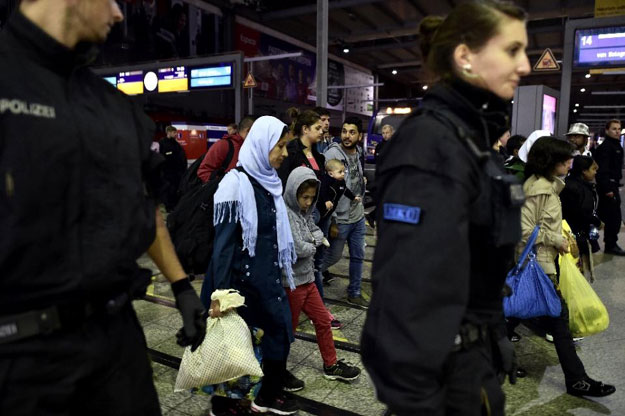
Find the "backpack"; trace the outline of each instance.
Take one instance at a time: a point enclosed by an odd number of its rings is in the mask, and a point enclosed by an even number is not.
[[[204,274],[207,270],[212,253],[215,230],[213,222],[213,213],[214,209],[213,202],[214,195],[225,172],[232,159],[233,153],[233,144],[229,139],[230,147],[228,154],[221,167],[212,173],[209,182],[200,184],[187,190],[182,196],[174,211],[167,218],[167,226],[177,255],[185,271],[194,274]]]
[[[180,182],[178,189],[178,195],[180,198],[187,193],[199,187],[203,184],[202,180],[198,177],[197,173],[201,164],[205,158],[208,151],[193,162],[187,169]],[[234,145],[230,138],[226,138],[229,146],[228,152],[225,159],[220,168],[212,172],[209,181],[213,180],[216,177],[223,177],[226,170],[234,155]]]

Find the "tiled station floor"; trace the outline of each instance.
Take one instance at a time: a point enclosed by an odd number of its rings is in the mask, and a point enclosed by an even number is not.
[[[587,338],[577,344],[578,353],[591,377],[616,385],[618,391],[610,397],[589,400],[565,394],[564,380],[553,345],[524,326],[517,328],[523,337],[516,347],[520,365],[528,371],[528,376],[513,386],[507,384],[503,387],[507,397],[506,414],[511,415],[574,415],[578,416],[599,415],[625,416],[625,259],[599,253],[595,256],[597,279],[593,286],[608,308],[611,322],[609,329],[603,333]],[[315,343],[297,338],[292,347],[288,366],[295,375],[306,382],[306,388],[297,393],[305,410],[299,411],[299,415],[349,416],[353,415],[382,416],[386,408],[376,400],[371,382],[365,370],[359,379],[351,384],[327,380],[322,377],[322,361]],[[338,356],[362,367],[358,351],[361,329],[365,319],[365,311],[344,305],[349,261],[346,248],[343,258],[331,271],[340,276],[325,288],[326,298],[339,301],[327,304],[332,312],[345,326],[339,331],[334,331]],[[181,320],[177,311],[170,306],[140,300],[133,303],[143,325],[149,348],[165,355],[180,358],[184,350],[175,343],[175,333],[181,326]],[[155,381],[164,415],[208,415],[210,400],[206,395],[193,395],[187,392],[173,393],[173,387],[177,372],[172,366],[154,362]],[[150,293],[167,304],[174,300],[168,285],[158,273]],[[370,277],[371,261],[376,242],[372,230],[368,229],[364,280]],[[314,332],[311,323],[302,315],[299,331],[303,337]],[[363,281],[364,297],[370,294],[371,284],[367,281]],[[148,258],[142,258],[139,262],[148,267],[155,268]],[[199,293],[201,280],[192,283]],[[625,228],[619,239],[625,246]]]

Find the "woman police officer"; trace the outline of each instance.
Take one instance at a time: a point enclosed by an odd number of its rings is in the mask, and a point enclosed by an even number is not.
[[[531,69],[525,51],[527,44],[524,11],[512,4],[485,0],[462,3],[445,18],[429,17],[420,24],[421,46],[427,67],[442,79],[423,99],[422,108],[403,123],[381,157],[376,174],[378,209],[378,244],[373,263],[373,293],[362,337],[363,362],[376,386],[378,397],[396,415],[504,414],[504,397],[500,385],[507,373],[514,383],[515,366],[514,352],[505,335],[502,307],[502,293],[507,272],[512,266],[515,246],[520,236],[520,207],[523,202],[522,188],[517,180],[507,176],[490,150],[492,145],[508,128],[508,107],[521,76],[527,75]]]

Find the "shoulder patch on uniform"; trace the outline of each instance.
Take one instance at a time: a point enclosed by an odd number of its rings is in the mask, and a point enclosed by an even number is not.
[[[397,204],[385,203],[383,206],[383,212],[385,220],[400,222],[411,224],[419,224],[420,220],[421,209],[420,207]]]

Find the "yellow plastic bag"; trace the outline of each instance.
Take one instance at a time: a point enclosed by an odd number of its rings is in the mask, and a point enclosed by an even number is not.
[[[571,333],[574,337],[584,337],[604,331],[609,325],[609,316],[606,308],[585,278],[576,266],[575,261],[571,254],[560,255],[560,279],[559,286],[563,297],[568,305],[569,317],[569,326]]]

